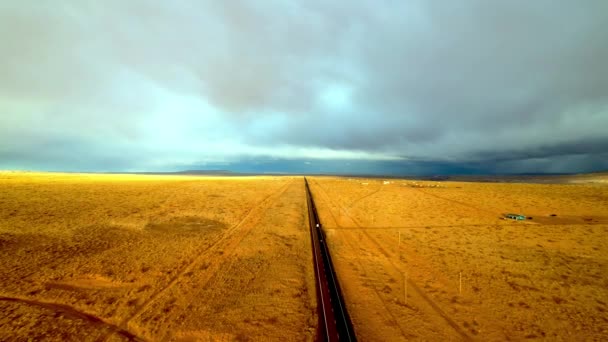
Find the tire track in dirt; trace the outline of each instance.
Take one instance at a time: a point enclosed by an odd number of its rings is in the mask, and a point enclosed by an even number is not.
[[[353,208],[357,203],[366,198],[376,194],[382,190],[383,188],[381,184],[377,189],[372,192],[362,196],[354,200],[349,206],[345,208],[341,206],[340,207],[347,210]],[[330,214],[336,226],[341,227],[333,212],[334,211],[329,210]],[[326,227],[329,225],[325,224],[323,225]]]
[[[352,201],[348,207],[344,207],[340,206],[342,208],[348,213],[348,210],[353,208],[357,203],[371,196],[376,194],[382,190],[382,185],[378,185],[380,186],[375,190]],[[332,211],[330,209],[330,213],[333,219],[335,224],[338,226],[340,226],[339,222],[335,217]],[[350,215],[347,214],[346,217],[347,215],[350,219]]]
[[[348,207],[347,209],[352,209],[354,206],[356,204],[362,200],[367,198],[378,193],[383,189],[383,185],[381,183],[378,188],[374,191],[359,198],[354,200]]]
[[[407,229],[436,228],[442,229],[443,228],[455,228],[478,227],[484,227],[493,226],[495,225],[489,224],[465,224],[463,225],[435,225],[413,226],[398,226],[376,227],[354,226],[340,226],[336,228],[330,228],[326,227],[326,229],[345,230],[384,230]],[[522,225],[539,224],[532,222],[519,222],[521,223],[509,224],[500,224],[496,226],[501,227],[522,227]],[[556,226],[561,226],[559,225],[553,225]],[[566,225],[560,225],[563,226],[568,226]]]
[[[399,330],[403,338],[409,339],[413,337],[407,333],[403,328],[399,322],[400,322],[386,304],[375,285],[370,287],[376,295],[383,307],[385,311],[390,317],[393,323]],[[369,269],[365,268],[358,258],[354,259],[358,265],[360,269],[369,274],[373,274],[377,272],[369,272]],[[344,239],[347,243],[350,250],[355,250],[356,246],[351,243],[351,239]]]
[[[231,240],[230,247],[222,249],[224,253],[218,257],[214,257],[212,265],[206,268],[204,280],[198,283],[199,287],[204,288],[214,289],[209,296],[205,296],[207,304],[212,303],[222,302],[223,306],[227,304],[226,295],[226,286],[231,274],[238,274],[237,270],[239,266],[239,261],[232,257],[236,252],[241,244],[251,233],[255,229],[257,234],[267,231],[267,227],[258,225],[259,221],[263,219],[263,211],[248,226],[244,232],[236,239]],[[264,206],[265,211],[272,209],[291,188],[295,186],[300,187],[300,184],[293,184],[299,180],[294,179],[287,184],[271,201],[267,202]],[[255,281],[257,274],[264,269],[256,269],[251,271],[252,278],[246,283],[241,282],[240,287],[245,288],[250,284]],[[208,317],[211,315],[209,307],[198,314],[203,317]],[[162,335],[161,341],[170,340],[170,331],[165,331]],[[239,298],[235,297],[230,300],[237,302]],[[221,268],[222,272],[218,272]]]
[[[470,208],[490,214],[500,216],[501,214],[488,209],[478,207],[464,202],[460,202],[460,201],[447,198],[434,194],[430,193],[419,188],[411,188],[421,193],[446,201]]]
[[[342,227],[331,209],[328,211],[332,219],[335,224],[335,226],[340,228]],[[324,227],[326,227],[329,225],[324,224]]]
[[[460,336],[466,340],[471,340],[471,337],[461,329],[459,325],[450,317],[416,284],[409,278],[406,283],[411,286],[419,296],[425,300],[435,312],[437,314],[445,320],[448,325],[454,329]],[[362,232],[375,246],[385,257],[387,262],[399,273],[399,267],[395,265],[389,252],[369,234],[366,230],[362,230]],[[334,201],[328,196],[324,188],[319,183],[315,181],[316,184],[329,200],[334,203],[335,206],[343,208],[340,204],[336,205]],[[363,228],[361,224],[347,213],[347,215],[358,227]]]
[[[246,233],[242,234],[238,240],[233,240],[232,248],[230,253],[224,253],[221,259],[222,261],[226,261],[225,272],[222,272],[222,274],[215,272],[212,276],[218,275],[216,281],[217,287],[225,286],[226,278],[222,275],[231,273],[230,271],[235,267],[236,261],[233,259],[227,260],[241,243],[251,232],[256,225],[252,224],[246,229]],[[288,183],[286,188],[281,191],[272,202],[267,203],[265,209],[271,208],[285,193],[291,187],[295,180]],[[261,227],[260,232],[265,231],[265,228]],[[262,218],[258,216],[256,222]]]
[[[382,298],[379,292],[374,285],[371,288],[374,293],[379,300],[382,305],[385,311],[388,315],[393,324],[398,328],[403,338],[407,340],[411,337],[405,332],[398,320],[395,316],[390,310]],[[321,188],[319,184],[315,181],[316,185],[320,188],[325,201],[333,203],[325,191]],[[359,267],[367,273],[369,272],[358,259],[354,259],[357,263]],[[350,248],[354,250],[354,246],[350,243],[349,239],[343,239],[346,241]],[[331,216],[333,216],[333,214],[330,209]]]
[[[118,334],[124,337],[130,341],[147,341],[144,339],[137,336],[129,331],[107,321],[95,315],[81,311],[69,305],[43,301],[17,297],[0,296],[0,301],[13,302],[41,308],[51,311],[61,313],[69,317],[83,320],[93,325],[102,327],[109,330],[110,334]]]
[[[135,312],[119,323],[119,327],[126,330],[129,323],[140,316],[146,310],[163,294],[176,285],[183,276],[192,270],[196,264],[215,253],[216,257],[208,259],[214,261],[205,269],[205,273],[209,275],[205,281],[200,285],[204,286],[213,275],[219,270],[222,260],[226,259],[228,255],[225,251],[228,249],[232,251],[245,236],[251,231],[251,227],[238,237],[232,238],[243,224],[257,211],[266,209],[272,202],[273,197],[279,198],[288,188],[294,180],[291,180],[275,192],[267,196],[257,204],[252,207],[238,223],[234,225],[225,232],[187,265],[178,272],[169,282],[169,283],[149,297],[144,303],[137,308]],[[218,252],[220,244],[228,239],[228,245],[221,249],[222,253],[221,256]],[[106,341],[111,334],[108,334],[101,340]]]

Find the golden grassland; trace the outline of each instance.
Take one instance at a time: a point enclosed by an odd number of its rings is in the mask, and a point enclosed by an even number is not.
[[[0,318],[0,340],[83,340],[108,341],[131,340],[221,341],[244,340],[313,340],[316,326],[316,297],[303,177],[233,177],[110,175],[0,172]],[[544,338],[559,340],[607,340],[608,330],[608,187],[600,181],[586,184],[529,184],[442,182],[314,177],[308,180],[327,235],[333,259],[359,341],[424,340],[518,340]],[[525,221],[503,220],[502,215],[513,211],[532,218]]]
[[[309,340],[313,339],[316,320],[316,303],[304,190],[302,178],[278,177],[210,177],[111,175],[0,172],[0,312],[0,340],[26,339],[111,341],[118,340]]]
[[[315,177],[309,181],[329,242],[347,305],[358,337],[362,340],[517,340],[544,338],[559,340],[608,340],[608,187],[602,184],[524,184],[433,182]],[[503,220],[503,213],[523,213],[532,218],[525,221]]]

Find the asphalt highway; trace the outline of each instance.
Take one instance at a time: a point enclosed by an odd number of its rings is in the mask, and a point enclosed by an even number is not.
[[[326,241],[325,234],[322,227],[306,177],[305,183],[307,198],[313,255],[314,267],[315,271],[319,321],[317,335],[317,341],[356,341],[354,330],[345,305],[336,274],[333,267],[330,253]]]

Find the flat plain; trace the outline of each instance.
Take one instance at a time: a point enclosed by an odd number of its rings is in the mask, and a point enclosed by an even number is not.
[[[315,287],[303,177],[244,177],[108,175],[0,172],[0,307],[0,340],[64,340],[87,341],[155,340],[181,341],[314,340],[317,321]],[[608,340],[608,186],[601,182],[573,184],[542,184],[443,182],[326,177],[307,177],[327,235],[333,259],[357,336],[362,341],[435,340]],[[504,220],[504,213],[522,213],[530,219],[523,221]]]
[[[351,318],[360,340],[480,340],[484,341],[540,339],[569,340],[608,340],[608,187],[600,182],[585,184],[542,184],[443,182],[316,177],[309,181],[320,216],[326,230],[335,265]],[[524,221],[504,220],[505,213],[520,213],[529,218]]]
[[[316,303],[303,178],[277,177],[215,177],[49,174],[0,172],[0,313],[0,340],[62,340],[85,341],[148,340],[208,341],[253,340],[309,340],[313,339],[316,320]]]

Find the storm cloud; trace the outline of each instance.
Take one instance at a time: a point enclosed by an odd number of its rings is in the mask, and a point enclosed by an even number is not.
[[[186,1],[173,2],[76,0],[59,2],[1,1],[0,11],[0,169],[80,170],[99,171],[164,170],[278,160],[307,161],[341,170],[351,164],[402,165],[405,169],[423,165],[450,165],[457,169],[490,172],[572,172],[608,169],[608,2],[603,0],[563,1],[552,0],[378,1]]]

